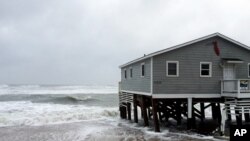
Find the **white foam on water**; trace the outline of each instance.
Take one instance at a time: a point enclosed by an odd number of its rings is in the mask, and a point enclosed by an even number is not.
[[[39,85],[0,85],[0,95],[13,94],[113,94],[118,92],[118,90],[117,86],[103,86],[85,85],[74,85],[70,86],[54,85],[47,86]]]
[[[120,124],[117,126],[132,128],[130,129],[135,129],[139,130],[144,133],[144,138],[147,140],[157,139],[158,140],[182,140],[186,139],[189,140],[193,138],[194,139],[202,140],[206,140],[221,141],[221,139],[214,138],[213,136],[209,136],[196,133],[186,132],[185,131],[175,132],[169,131],[169,128],[162,128],[161,126],[161,132],[157,133],[158,132],[154,132],[153,127],[147,127],[139,126],[138,124],[132,123],[128,121],[124,120],[119,120]]]
[[[80,105],[64,105],[60,104],[40,103],[34,103],[27,101],[13,101],[11,102],[0,102],[0,126],[14,126],[37,125],[41,125],[52,124],[65,123],[82,121],[91,120],[97,120],[109,118],[117,118],[118,112],[118,108],[114,107],[110,108],[106,107],[88,106]]]

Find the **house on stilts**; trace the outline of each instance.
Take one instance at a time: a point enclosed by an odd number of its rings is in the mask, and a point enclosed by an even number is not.
[[[138,122],[138,107],[141,111],[143,120],[145,126],[149,126],[149,119],[153,120],[155,132],[159,132],[160,128],[159,124],[166,121],[171,118],[177,121],[177,124],[181,124],[183,118],[187,119],[187,129],[193,128],[196,119],[205,120],[205,110],[211,106],[212,118],[220,122],[225,119],[230,120],[235,117],[238,124],[245,122],[250,122],[250,118],[249,114],[250,108],[250,48],[243,44],[219,33],[215,33],[210,35],[200,38],[175,46],[149,54],[120,66],[121,72],[121,80],[119,83],[119,95],[120,117],[131,120],[131,110],[134,114],[133,118],[134,122]]]

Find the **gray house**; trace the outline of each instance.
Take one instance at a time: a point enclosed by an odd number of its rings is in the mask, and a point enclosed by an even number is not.
[[[121,115],[124,119],[128,113],[128,118],[131,118],[129,105],[134,104],[135,121],[138,122],[137,111],[137,106],[141,107],[145,124],[148,125],[148,118],[152,115],[154,120],[156,131],[159,131],[158,122],[158,118],[167,120],[167,118],[175,118],[179,124],[185,115],[190,120],[195,118],[196,116],[201,119],[205,118],[204,111],[208,106],[203,104],[209,102],[212,107],[214,117],[220,113],[220,103],[224,103],[227,105],[227,109],[233,109],[229,107],[234,106],[235,102],[243,102],[250,98],[250,48],[243,44],[219,33],[215,33],[210,35],[197,39],[172,47],[149,54],[120,66],[121,72],[121,79],[119,92],[120,94],[120,103]],[[201,106],[200,111],[195,114],[198,110],[194,108],[195,103]],[[230,118],[230,110],[227,110],[228,118]],[[245,114],[245,119],[247,119],[249,115]],[[238,118],[239,119],[243,116],[239,114]],[[239,109],[243,107],[235,107]],[[222,117],[218,116],[219,120]],[[174,109],[180,109],[180,111],[176,110]]]

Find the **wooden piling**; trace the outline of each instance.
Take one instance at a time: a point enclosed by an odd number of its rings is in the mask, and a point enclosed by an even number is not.
[[[204,122],[205,116],[205,104],[204,103],[200,103],[200,107],[201,117],[201,122]]]
[[[125,105],[124,104],[120,106],[120,115],[122,119],[126,119],[127,118],[127,114]]]
[[[178,100],[176,103],[176,115],[177,121],[177,125],[181,125],[181,118],[182,120],[181,113],[181,104]]]
[[[134,112],[134,122],[138,123],[138,116],[137,103],[137,95],[135,94],[134,93],[133,98]]]
[[[128,120],[131,120],[131,103],[128,102],[127,105],[127,110],[128,116]]]
[[[216,104],[215,103],[211,103],[212,116],[213,120],[216,120],[217,119],[216,110],[217,112],[216,108]]]
[[[192,98],[188,98],[187,101],[187,103],[188,107],[187,105],[188,110],[187,108],[188,113],[187,124],[187,129],[192,129],[192,121],[193,123],[192,116],[192,112],[193,110],[192,109],[193,105]]]
[[[119,106],[120,116],[122,118],[123,118],[122,107],[123,106]]]
[[[148,114],[147,114],[150,121],[151,119],[151,114],[150,107],[148,107],[147,110]]]
[[[238,125],[242,125],[242,116],[237,108],[235,107],[236,120],[237,124]]]
[[[244,114],[245,118],[245,122],[250,122],[250,114],[248,113],[246,113]]]
[[[141,102],[143,116],[144,122],[144,126],[149,126],[148,115],[147,114],[146,101],[146,97],[144,96],[142,96],[142,104]]]
[[[152,98],[152,106],[153,118],[154,122],[155,132],[160,132],[159,121],[157,113],[158,111],[158,106],[157,102],[159,102],[157,100]]]
[[[219,124],[221,124],[222,115],[221,114],[221,110],[220,103],[217,103],[216,110],[217,119]]]
[[[192,105],[192,112],[191,125],[192,127],[190,128],[195,129],[196,127],[196,114],[195,113],[196,109],[194,105],[196,104],[194,102]]]

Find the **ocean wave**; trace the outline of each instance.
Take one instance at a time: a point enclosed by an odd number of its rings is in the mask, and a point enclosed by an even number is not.
[[[84,101],[97,100],[95,99],[90,96],[76,95],[69,95],[65,98],[67,98],[78,101]]]
[[[117,93],[118,89],[116,86],[96,86],[92,85],[88,86],[84,85],[71,85],[67,86],[63,85],[0,85],[0,95],[9,94],[112,94]]]
[[[16,87],[20,89],[29,89],[36,88],[40,88],[40,85],[15,85],[17,86],[13,86],[11,87]]]
[[[81,104],[79,103],[83,104],[90,103],[90,102],[94,103],[99,100],[98,99],[91,97],[93,96],[87,95],[30,95],[30,99],[32,102],[43,103],[48,103],[65,104]],[[38,97],[40,98],[37,98]]]
[[[28,126],[39,125],[53,124],[62,123],[66,123],[83,121],[112,118],[116,118],[118,114],[118,109],[115,107],[101,107],[95,106],[73,105],[52,104],[38,103],[33,103],[29,101],[13,101],[11,102],[0,102],[1,105],[0,110],[0,126],[23,126],[30,125]]]

